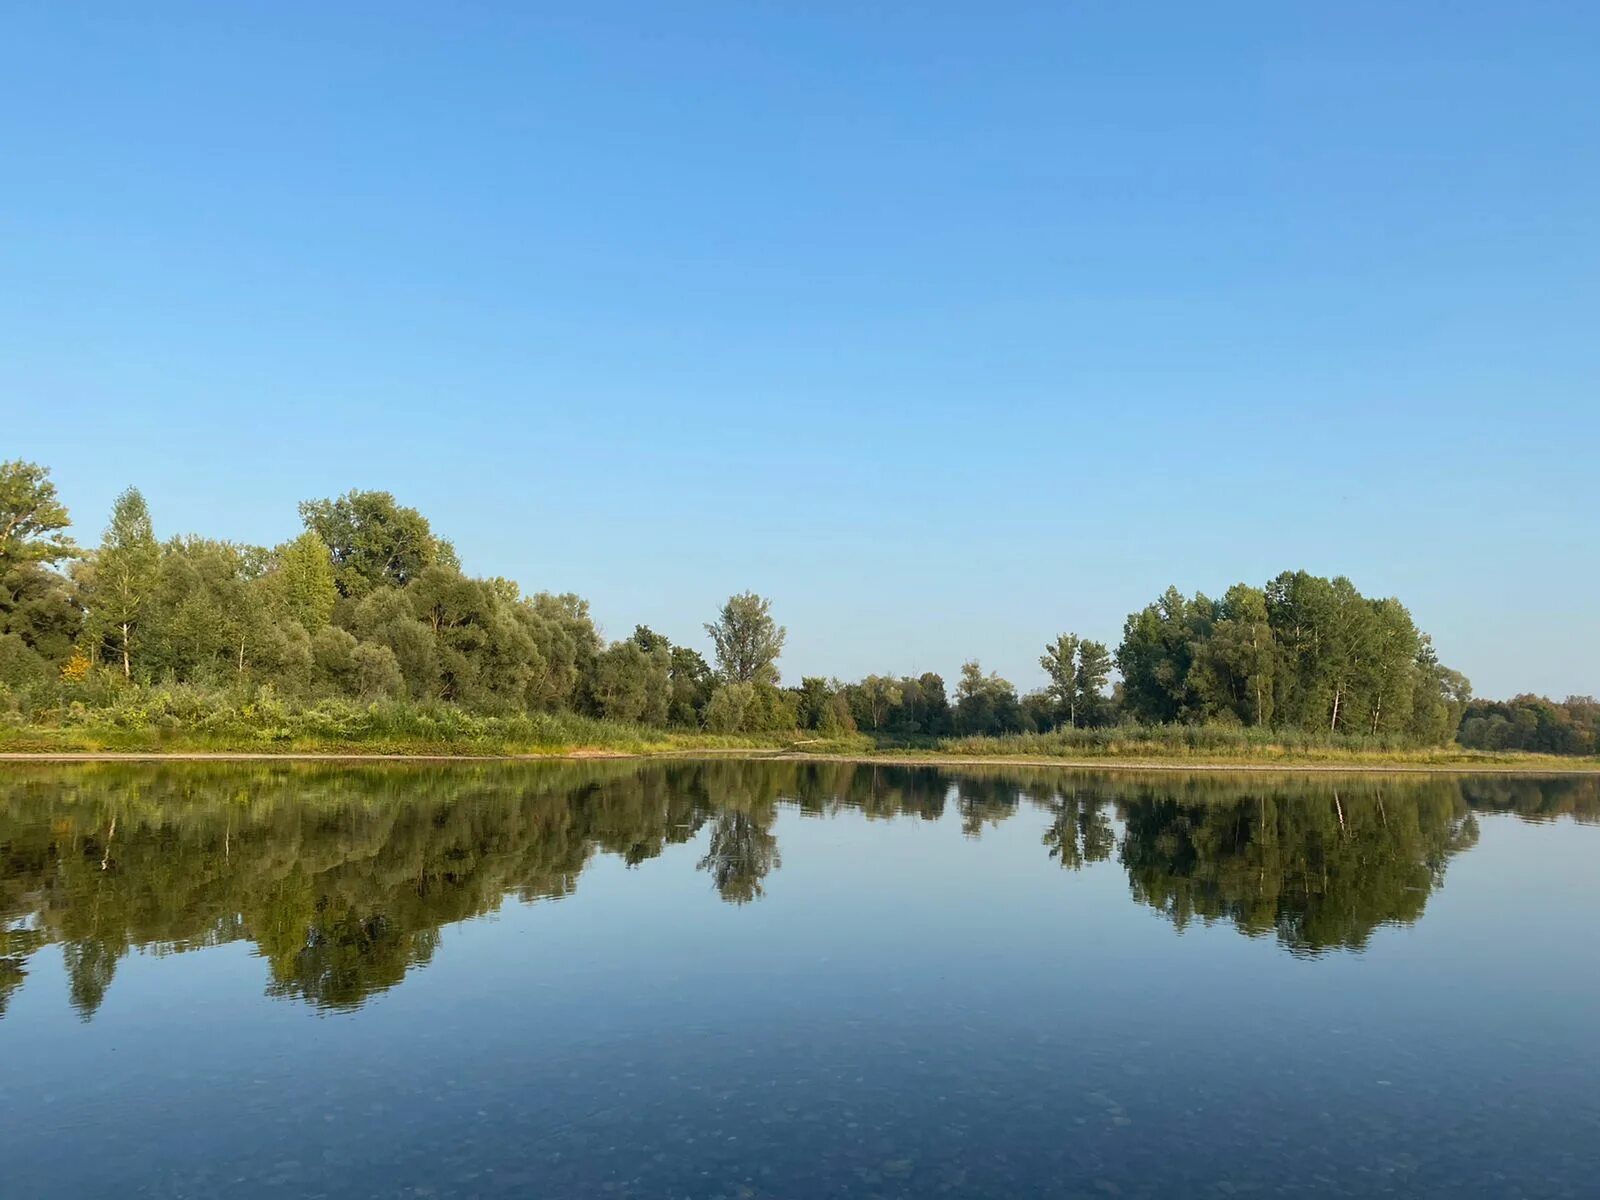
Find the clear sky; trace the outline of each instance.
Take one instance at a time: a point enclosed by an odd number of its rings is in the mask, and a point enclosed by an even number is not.
[[[761,590],[791,630],[784,675],[955,670],[971,655],[1029,687],[1043,642],[1064,628],[1116,644],[1124,616],[1171,583],[1212,593],[1292,567],[1350,576],[1364,592],[1399,595],[1480,694],[1600,692],[1600,513],[1593,471],[1600,425],[1600,11],[1595,3],[1106,4],[8,4],[0,3],[0,455],[46,462],[88,541],[96,540],[115,492],[135,482],[149,497],[159,529],[273,543],[298,532],[295,502],[356,487],[390,489],[456,542],[467,570],[585,595],[611,637],[642,621],[687,642],[730,590]]]

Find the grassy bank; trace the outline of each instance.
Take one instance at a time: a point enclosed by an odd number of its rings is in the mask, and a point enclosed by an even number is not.
[[[1519,767],[1529,769],[1600,770],[1600,758],[1578,758],[1507,751],[1472,751],[1454,743],[1441,746],[1419,746],[1399,737],[1315,733],[1220,726],[1167,725],[1068,729],[994,737],[944,738],[935,748],[941,756],[1022,758],[1085,761],[1177,761],[1220,765],[1337,764],[1456,767]]]
[[[129,693],[116,704],[102,708],[66,707],[48,718],[0,722],[0,752],[45,754],[79,752],[415,754],[475,756],[604,752],[635,754],[702,749],[780,748],[797,739],[661,730],[567,713],[476,714],[449,704],[386,702],[366,704],[334,699],[301,706],[261,696],[221,701],[215,694],[179,688]]]
[[[100,705],[66,704],[46,709],[13,707],[0,712],[0,753],[45,755],[82,753],[307,754],[458,756],[714,753],[782,753],[908,761],[1020,761],[1095,765],[1340,766],[1458,769],[1600,770],[1600,760],[1467,750],[1458,746],[1416,747],[1398,739],[1207,726],[1122,726],[988,737],[902,738],[856,734],[832,736],[803,731],[731,734],[659,729],[567,713],[478,714],[453,705],[390,701],[365,704],[337,698],[298,704],[264,692],[237,695],[180,686],[122,690]]]

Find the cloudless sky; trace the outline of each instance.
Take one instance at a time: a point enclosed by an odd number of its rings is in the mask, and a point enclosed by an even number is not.
[[[1030,687],[1044,641],[1066,628],[1116,644],[1124,617],[1172,583],[1212,594],[1292,568],[1350,576],[1365,593],[1398,595],[1480,694],[1600,692],[1600,513],[1594,474],[1600,414],[1600,4],[1573,3],[1107,4],[25,4],[0,2],[0,454],[49,464],[86,542],[96,540],[116,491],[137,483],[163,532],[275,543],[299,531],[295,502],[356,487],[390,489],[456,542],[467,570],[585,596],[610,637],[640,621],[705,649],[699,627],[732,590],[761,590],[790,629],[784,676],[957,669],[970,656]]]

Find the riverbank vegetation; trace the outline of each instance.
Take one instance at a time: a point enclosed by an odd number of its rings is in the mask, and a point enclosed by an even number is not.
[[[730,597],[705,627],[707,656],[642,624],[620,640],[602,637],[583,598],[465,574],[454,549],[419,512],[383,492],[359,491],[300,504],[301,533],[272,548],[184,535],[161,538],[143,496],[132,487],[119,496],[98,545],[79,546],[46,469],[22,461],[0,464],[0,749],[359,750],[408,753],[495,753],[807,746],[855,753],[878,750],[1070,757],[1452,758],[1464,748],[1490,753],[1596,754],[1600,709],[1592,699],[1473,701],[1467,678],[1442,664],[1399,600],[1366,598],[1347,580],[1287,571],[1260,587],[1238,584],[1217,599],[1170,590],[1126,621],[1117,647],[1067,631],[1046,642],[1039,660],[1047,684],[1027,694],[973,660],[963,664],[951,690],[939,673],[870,675],[853,683],[813,676],[786,687],[778,671],[786,636],[767,599],[750,593]]]

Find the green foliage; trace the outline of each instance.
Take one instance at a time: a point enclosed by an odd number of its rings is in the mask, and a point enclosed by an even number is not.
[[[833,735],[853,733],[859,728],[851,706],[851,689],[846,688],[836,680],[828,680],[821,677],[804,677],[799,688],[791,689],[794,700],[798,728]]]
[[[881,744],[935,746],[940,738],[1044,738],[1075,729],[1177,725],[1203,733],[1140,737],[1147,747],[1227,743],[1233,729],[1263,733],[1256,747],[1320,736],[1347,746],[1442,745],[1460,728],[1469,746],[1594,754],[1594,721],[1582,705],[1519,699],[1461,720],[1471,695],[1466,678],[1443,666],[1398,600],[1363,598],[1348,581],[1285,572],[1262,589],[1238,584],[1217,600],[1169,591],[1128,620],[1115,658],[1123,679],[1108,697],[1111,657],[1104,644],[1071,632],[1058,636],[1040,659],[1049,687],[1021,698],[1011,683],[966,663],[952,704],[940,675],[870,675],[854,683],[807,676],[797,688],[779,690],[777,664],[786,636],[767,599],[750,592],[731,596],[707,630],[715,647],[717,671],[696,651],[640,625],[629,639],[605,645],[582,597],[541,591],[525,597],[511,580],[467,577],[424,517],[384,492],[358,491],[300,506],[307,531],[273,550],[190,535],[157,543],[148,507],[136,488],[119,495],[100,547],[58,574],[47,563],[72,552],[62,508],[42,467],[14,462],[0,465],[0,679],[16,712],[40,712],[47,724],[72,706],[111,706],[176,685],[232,695],[269,694],[301,714],[328,700],[451,705],[478,715],[562,714],[760,739],[800,729],[830,739],[865,733]],[[121,679],[114,689],[99,665],[108,663]],[[1095,746],[1068,736],[1062,749]]]
[[[661,727],[667,724],[672,698],[670,645],[662,639],[652,643],[648,649],[637,640],[626,640],[615,643],[597,657],[592,693],[597,713],[606,718]]]
[[[1075,695],[1075,718],[1090,724],[1100,723],[1107,705],[1104,690],[1108,682],[1112,663],[1111,654],[1104,643],[1084,638],[1078,646],[1078,662],[1074,677]]]
[[[1231,724],[1369,735],[1398,734],[1417,740],[1442,741],[1450,737],[1469,690],[1465,678],[1438,665],[1427,641],[1398,600],[1364,598],[1345,577],[1327,579],[1300,572],[1284,572],[1261,590],[1237,584],[1218,602],[1199,594],[1188,600],[1172,587],[1156,602],[1128,618],[1116,660],[1123,677],[1122,700],[1126,714],[1139,721]]]
[[[1038,701],[1029,706],[1032,724],[1039,728],[1049,728],[1064,719],[1069,726],[1100,721],[1105,705],[1104,690],[1109,678],[1111,659],[1105,644],[1064,632],[1047,646],[1039,661],[1049,680],[1044,696],[1048,704]]]
[[[1459,741],[1465,747],[1495,751],[1519,751],[1559,755],[1583,756],[1600,754],[1600,701],[1588,696],[1572,696],[1559,703],[1543,697],[1526,694],[1502,702],[1473,701],[1467,706],[1460,728]]]
[[[777,625],[771,615],[771,602],[750,591],[730,597],[723,607],[716,622],[704,626],[714,643],[719,675],[725,682],[776,685],[779,677],[775,664],[781,653],[787,630]]]
[[[308,500],[299,505],[305,527],[329,547],[336,584],[341,595],[360,598],[380,586],[405,587],[430,566],[459,567],[453,547],[433,534],[429,523],[416,509],[400,505],[389,492],[353,490],[336,499]]]
[[[704,721],[706,730],[716,733],[737,733],[746,734],[797,729],[799,717],[798,701],[792,693],[782,692],[770,683],[732,682],[719,685],[714,691],[706,707]]]
[[[11,633],[0,633],[0,683],[16,689],[33,689],[49,683],[53,673],[50,664],[20,637]]]
[[[990,736],[1019,732],[1024,728],[1023,712],[1014,685],[992,672],[986,676],[976,659],[963,664],[954,713],[954,726],[958,733]]]
[[[83,614],[76,586],[72,580],[35,562],[23,562],[0,574],[0,634],[15,636],[45,664],[57,669],[69,659],[83,626]]]
[[[1057,711],[1066,714],[1068,725],[1076,725],[1077,681],[1077,659],[1081,639],[1074,633],[1061,633],[1047,648],[1038,661],[1049,679],[1045,693],[1054,701]]]
[[[1125,724],[1072,728],[1063,725],[1047,731],[1026,731],[1007,735],[954,737],[935,742],[938,751],[965,756],[1089,759],[1162,760],[1170,759],[1244,763],[1284,761],[1310,762],[1471,764],[1486,761],[1458,748],[1424,747],[1404,732],[1369,734],[1240,726],[1235,724],[1168,723],[1164,724]]]
[[[68,511],[58,498],[47,468],[19,460],[0,461],[0,577],[25,564],[51,563],[78,553],[76,546],[63,532],[70,524]]]
[[[87,589],[93,629],[109,652],[119,657],[124,677],[131,677],[134,645],[143,635],[144,618],[159,580],[160,555],[148,506],[139,490],[130,487],[117,497],[110,520],[95,558]]]
[[[308,529],[297,538],[277,548],[271,570],[264,580],[268,587],[272,606],[285,616],[296,621],[309,632],[314,633],[329,624],[339,596],[331,550],[315,531]]]

